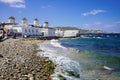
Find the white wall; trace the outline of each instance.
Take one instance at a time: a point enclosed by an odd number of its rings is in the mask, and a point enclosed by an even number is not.
[[[12,29],[13,25],[5,25],[5,27],[3,28],[8,29]]]
[[[40,28],[30,27],[22,27],[22,33],[23,35],[32,36],[40,36],[41,34],[40,30],[38,29]]]
[[[45,34],[44,35],[44,37],[54,37],[55,35],[55,30],[51,28],[46,28],[42,27],[44,28],[40,28],[41,33]]]
[[[56,29],[55,34],[55,35],[59,37],[63,37],[63,31],[59,29]]]
[[[51,37],[55,37],[55,30],[53,29],[49,29],[48,27],[48,36]]]
[[[39,29],[39,28],[32,27],[30,26],[26,27],[22,26],[16,26],[15,28],[15,25],[12,29],[13,31],[17,33],[21,33],[23,37],[24,36],[26,35],[27,36],[40,36],[41,34],[40,30]]]
[[[64,33],[63,37],[73,37],[77,36],[77,35],[79,32],[79,30],[65,30]]]

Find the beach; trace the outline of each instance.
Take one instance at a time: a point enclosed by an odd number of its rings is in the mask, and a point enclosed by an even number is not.
[[[62,42],[59,41],[61,40],[52,39],[54,40],[46,40],[28,39],[8,39],[0,43],[0,48],[1,46],[0,55],[0,80],[44,80],[118,80],[120,79],[119,75],[119,71],[116,70],[119,69],[119,59],[119,57],[117,61],[116,59],[118,58],[114,57],[108,57],[94,53],[87,51],[79,50],[75,48],[63,46]],[[70,46],[69,40],[64,39]],[[79,45],[77,44],[76,44],[74,41],[74,45]],[[77,40],[75,39],[69,39],[72,40]],[[114,67],[113,64],[118,66],[116,66]],[[110,64],[109,61],[112,61]],[[71,43],[73,46],[72,42]],[[106,62],[108,63],[103,63]]]
[[[47,41],[43,43],[38,44],[38,50],[42,50],[44,52],[37,53],[37,55],[41,55],[49,58],[52,62],[56,64],[55,70],[53,74],[51,76],[52,80],[118,80],[120,79],[119,74],[119,66],[120,62],[119,61],[120,59],[118,57],[114,56],[105,55],[92,52],[93,51],[88,51],[85,47],[84,49],[86,50],[82,50],[77,49],[76,46],[80,46],[80,49],[82,48],[81,47],[78,42],[78,44],[75,43],[81,39],[62,39],[67,42],[65,43],[72,46],[73,47],[67,47],[64,45],[63,47],[62,41],[58,40],[53,40]],[[89,44],[88,42],[87,46],[91,46],[90,42]],[[90,49],[93,50],[93,48]],[[68,41],[70,40],[71,42]]]
[[[38,52],[37,49],[38,48],[37,44],[40,43],[44,42],[43,40],[27,39],[8,39],[2,42],[0,42],[0,49],[1,47],[0,52],[0,80],[51,80],[51,79],[50,75],[53,74],[55,66],[55,64],[50,60],[46,57],[41,56],[37,56],[36,52],[37,53]],[[39,53],[43,51],[39,50]]]
[[[42,55],[49,58],[53,62],[56,64],[55,70],[53,74],[51,76],[53,80],[80,80],[80,78],[81,80],[80,75],[82,75],[80,71],[80,66],[78,62],[74,60],[77,58],[75,57],[80,57],[76,55],[78,55],[78,51],[74,50],[76,49],[71,48],[67,48],[61,45],[58,41],[59,40],[50,40],[52,41],[48,41],[41,44],[41,43],[37,45],[39,46],[38,51],[39,49],[44,51],[43,53],[39,52],[41,53],[38,52],[38,55]]]

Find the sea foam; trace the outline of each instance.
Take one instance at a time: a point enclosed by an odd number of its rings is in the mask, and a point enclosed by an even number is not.
[[[44,51],[42,52],[38,52],[38,55],[44,55],[44,56],[49,58],[51,60],[57,65],[55,69],[55,72],[52,76],[51,74],[52,80],[60,80],[58,76],[59,75],[60,75],[67,79],[68,80],[80,80],[80,78],[78,77],[73,76],[69,76],[68,70],[69,71],[73,73],[71,74],[76,74],[80,76],[80,66],[78,62],[74,60],[73,61],[70,57],[72,56],[69,54],[73,54],[70,50],[63,46],[57,41],[59,40],[52,40],[47,42],[41,43],[39,45],[39,49],[41,49]]]

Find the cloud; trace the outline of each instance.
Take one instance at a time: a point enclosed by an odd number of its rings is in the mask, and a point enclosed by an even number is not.
[[[18,8],[25,8],[26,7],[25,4],[25,0],[0,0],[0,2],[7,4],[11,7]]]
[[[84,16],[93,15],[97,15],[95,14],[106,12],[105,10],[92,10],[92,11],[81,14]]]
[[[25,5],[23,4],[11,4],[10,7],[21,8],[25,8]]]

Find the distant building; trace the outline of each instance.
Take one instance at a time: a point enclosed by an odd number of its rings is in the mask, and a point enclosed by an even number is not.
[[[22,20],[22,25],[27,26],[28,25],[27,20],[28,19],[24,18]]]
[[[15,34],[19,36],[24,37],[37,36],[41,36],[41,30],[40,32],[39,28],[30,26],[27,27],[19,25],[16,25],[12,27],[9,32],[9,35],[12,36]]]
[[[44,22],[43,27],[48,27],[49,25],[48,26],[49,23],[48,22]]]
[[[61,28],[55,28],[55,35],[59,37],[63,37],[64,33],[64,30]]]
[[[55,29],[50,27],[49,28],[49,23],[48,22],[44,22],[43,26],[40,27],[40,31],[41,31],[43,37],[55,37],[56,36],[55,33]]]
[[[33,23],[34,25],[35,26],[39,26],[39,20],[36,18],[35,18]]]
[[[63,37],[77,37],[77,36],[79,32],[79,30],[65,30],[64,33]]]
[[[11,15],[8,19],[8,23],[15,23],[15,18],[12,16]]]
[[[11,15],[8,19],[8,20],[7,24],[6,22],[4,23],[0,23],[0,25],[1,25],[5,28],[3,29],[7,32],[6,33],[10,34],[8,35],[11,36],[15,34],[17,36],[27,37],[30,36],[28,37],[33,36],[48,37],[76,37],[79,33],[79,29],[75,27],[59,27],[53,28],[49,27],[49,22],[44,22],[42,26],[39,25],[39,20],[36,18],[34,19],[33,24],[30,24],[28,23],[26,18],[24,18],[21,20],[21,24],[17,24],[15,21],[15,18],[12,16]]]
[[[55,33],[55,29],[54,28],[46,27],[41,27],[40,30],[43,38],[44,37],[55,37],[56,36]]]
[[[0,23],[0,24],[3,28],[4,26],[5,32],[12,28],[13,25],[17,25],[17,23],[15,23],[15,18],[12,16],[11,15],[8,19],[8,22],[4,22]]]
[[[79,33],[79,29],[74,27],[56,27],[55,30],[56,28],[55,34],[56,32],[56,36],[63,37],[76,37]]]

